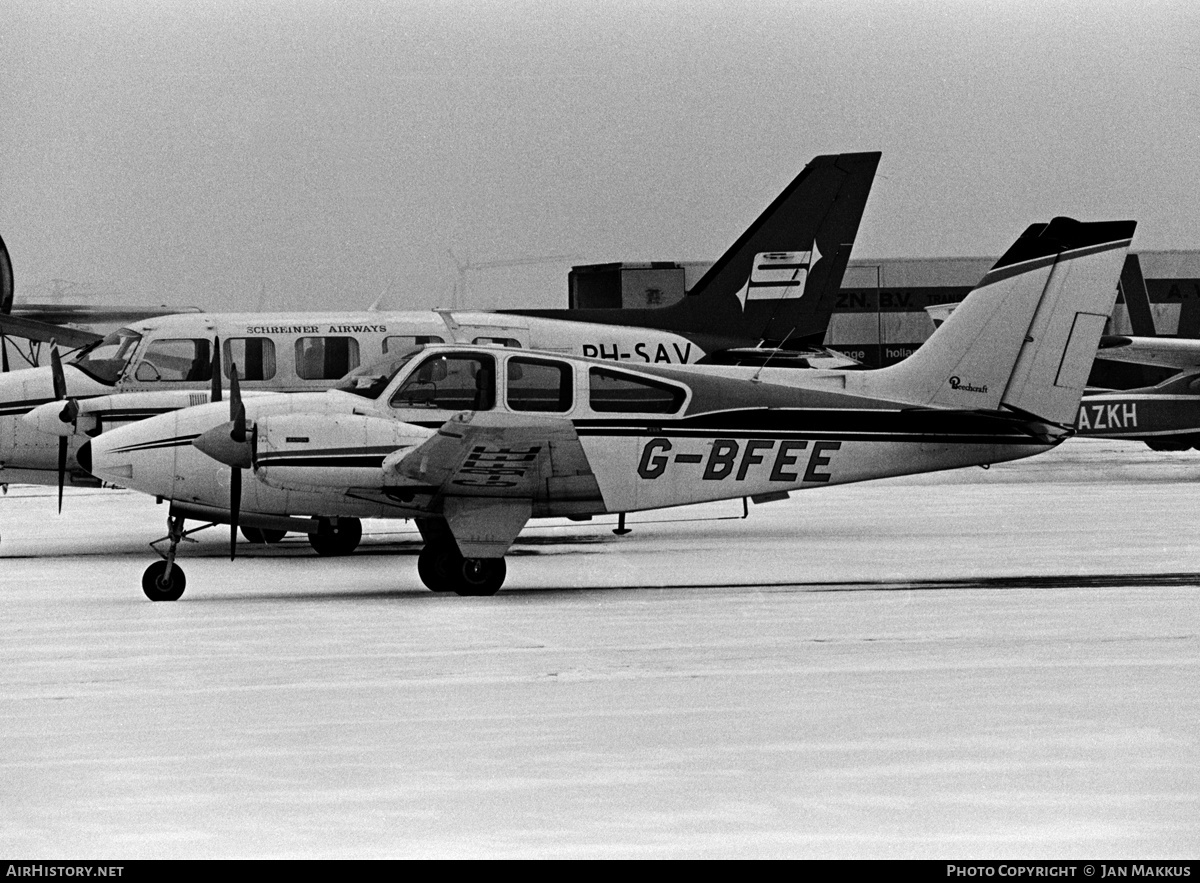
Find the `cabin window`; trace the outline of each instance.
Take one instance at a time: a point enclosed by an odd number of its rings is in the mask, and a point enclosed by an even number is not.
[[[645,378],[599,368],[590,368],[589,373],[590,404],[593,411],[631,413],[674,413],[681,407],[686,395],[684,389]]]
[[[327,336],[329,337],[302,337],[297,340],[295,346],[295,359],[296,373],[301,379],[312,380],[331,380],[341,378],[359,365],[359,345],[355,338]]]
[[[384,338],[381,351],[385,354],[392,352],[401,352],[421,346],[433,344],[440,344],[445,342],[443,338],[433,335],[412,335],[408,336],[389,336]]]
[[[231,367],[236,364],[240,379],[251,381],[265,381],[273,379],[276,373],[275,345],[272,339],[264,337],[249,337],[245,338],[230,338],[223,342],[223,354],[224,360],[223,371],[226,377],[230,377]]]
[[[566,364],[525,358],[510,358],[507,365],[507,406],[514,411],[564,412],[571,410],[573,402],[573,379],[570,367]]]
[[[210,340],[205,339],[159,339],[150,342],[142,356],[135,372],[136,379],[145,382],[197,382],[210,380],[212,373]]]
[[[478,337],[473,340],[473,343],[478,345],[501,346],[511,348],[521,348],[521,344],[517,339],[506,337]]]
[[[495,401],[495,362],[489,355],[432,355],[423,361],[388,402],[391,407],[454,410],[491,410]]]

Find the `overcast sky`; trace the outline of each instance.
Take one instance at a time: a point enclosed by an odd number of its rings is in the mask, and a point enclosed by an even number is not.
[[[879,149],[883,156],[854,257],[998,255],[1028,223],[1063,214],[1086,219],[1137,218],[1135,249],[1200,249],[1200,3],[1182,2],[870,2],[863,0],[700,2],[352,2],[201,2],[0,0],[0,229],[14,261],[18,299],[45,300],[50,279],[70,280],[115,302],[193,304],[215,309],[363,308],[379,298],[392,309],[449,306],[457,276],[470,284],[462,306],[565,306],[567,269],[572,262],[715,259],[815,154]],[[456,265],[557,257],[524,267],[456,270]]]

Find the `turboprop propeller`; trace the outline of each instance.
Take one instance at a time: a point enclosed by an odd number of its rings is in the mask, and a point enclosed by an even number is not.
[[[245,407],[241,398],[237,368],[235,362],[230,368],[230,421],[213,428],[200,435],[192,443],[198,450],[215,460],[231,467],[230,478],[230,560],[236,557],[236,537],[239,525],[240,507],[242,492],[242,471],[253,467],[254,427],[247,424]],[[221,401],[219,374],[219,358],[214,355],[213,401]]]
[[[61,359],[58,351],[57,342],[51,342],[51,360],[53,391],[55,401],[61,401],[65,403],[58,418],[64,423],[74,424],[79,414],[79,403],[67,395],[66,381]],[[58,499],[58,511],[61,515],[69,442],[69,437],[64,435],[59,437],[57,457]]]

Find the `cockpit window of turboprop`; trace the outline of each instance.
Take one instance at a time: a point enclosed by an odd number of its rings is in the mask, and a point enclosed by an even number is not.
[[[120,378],[133,355],[142,336],[138,333],[124,327],[112,333],[77,357],[72,364],[99,382],[113,386]]]
[[[353,370],[335,384],[334,388],[370,399],[377,398],[401,369],[415,356],[423,350],[424,346],[417,346],[403,351],[390,353],[385,357]]]

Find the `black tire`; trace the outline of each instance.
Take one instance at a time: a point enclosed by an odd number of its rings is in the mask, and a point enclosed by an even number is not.
[[[318,522],[318,532],[309,534],[309,543],[318,554],[325,556],[340,556],[352,553],[361,540],[362,532],[361,520],[354,518],[339,518],[335,529],[331,519],[321,518]]]
[[[506,574],[506,564],[504,558],[492,559],[464,558],[456,571],[458,585],[454,590],[461,596],[494,596],[503,584]]]
[[[461,557],[453,546],[445,543],[427,543],[420,553],[418,559],[418,574],[424,585],[433,592],[456,591],[455,577],[461,567]]]
[[[288,532],[282,529],[267,529],[265,528],[260,530],[264,543],[271,545],[276,544],[282,541],[286,536]],[[359,535],[361,538],[361,524],[359,527]]]
[[[1169,437],[1165,437],[1154,440],[1145,440],[1146,445],[1152,450],[1159,452],[1176,452],[1185,451],[1192,447],[1192,442],[1186,438],[1180,439],[1173,439]]]
[[[168,566],[166,560],[160,560],[150,565],[143,574],[142,583],[144,593],[151,601],[175,601],[183,594],[186,586],[186,578],[182,569],[177,564],[172,567],[169,579],[162,578]]]
[[[249,542],[256,544],[263,544],[265,541],[262,530],[252,527],[240,526],[239,529],[243,537]]]

